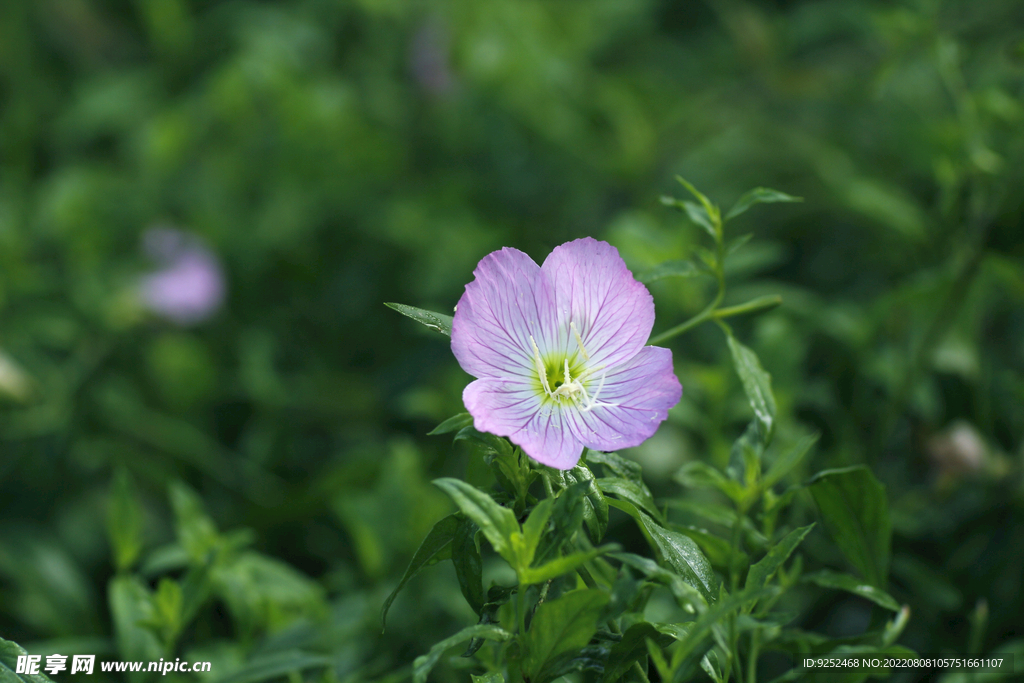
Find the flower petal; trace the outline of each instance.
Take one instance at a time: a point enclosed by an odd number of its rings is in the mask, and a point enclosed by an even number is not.
[[[536,377],[531,338],[543,349],[549,348],[552,341],[554,306],[550,287],[541,275],[540,267],[525,253],[510,247],[490,254],[481,260],[474,272],[475,280],[468,285],[456,308],[452,329],[452,350],[462,368],[475,377],[486,378]]]
[[[587,383],[592,398],[596,396],[596,405],[589,410],[577,409],[565,412],[569,415],[569,423],[575,435],[589,448],[606,451],[636,446],[654,434],[661,422],[665,420],[668,412],[681,398],[682,388],[673,371],[671,350],[659,347],[645,347],[628,362],[609,371],[598,393],[599,381]]]
[[[576,465],[582,453],[583,446],[565,421],[571,411],[543,403],[535,387],[526,382],[491,379],[479,379],[469,384],[463,392],[464,405],[474,418],[474,427],[479,431],[507,437],[522,448],[528,456],[546,465],[560,469],[570,469]]]
[[[567,354],[576,348],[575,336],[566,328],[572,321],[583,340],[585,350],[594,364],[611,367],[632,358],[645,344],[652,330],[654,319],[654,300],[644,285],[634,279],[615,247],[589,237],[576,240],[556,247],[544,262],[541,269],[554,290],[557,319],[565,329],[560,329],[561,337],[568,341]]]

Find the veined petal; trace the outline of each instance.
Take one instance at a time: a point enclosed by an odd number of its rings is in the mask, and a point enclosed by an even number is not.
[[[466,408],[474,418],[474,426],[477,430],[507,437],[522,448],[528,456],[546,465],[560,469],[569,469],[575,466],[582,454],[583,446],[565,421],[571,410],[543,402],[534,385],[524,381],[492,379],[479,379],[469,384],[464,391],[463,398]]]
[[[596,396],[593,407],[588,410],[580,408],[565,411],[574,434],[589,448],[606,451],[635,446],[652,436],[671,408],[681,399],[682,388],[673,371],[671,350],[659,347],[644,347],[629,361],[608,371],[598,393],[599,380],[587,384],[592,399]]]
[[[452,329],[452,350],[462,368],[477,378],[536,377],[531,335],[542,349],[549,348],[555,328],[553,298],[550,287],[541,275],[541,269],[528,255],[516,249],[505,248],[490,254],[481,260],[474,272],[475,280],[468,285],[456,308]]]
[[[540,268],[554,291],[557,319],[564,329],[574,323],[592,363],[610,367],[624,362],[633,357],[645,344],[652,330],[655,314],[653,299],[646,287],[634,279],[615,247],[589,237],[576,240],[556,247]],[[569,329],[560,330],[560,338],[566,339],[569,347],[564,350],[569,353],[578,343]]]

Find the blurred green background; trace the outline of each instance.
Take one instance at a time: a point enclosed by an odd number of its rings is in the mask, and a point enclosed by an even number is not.
[[[384,308],[384,300],[450,312],[480,257],[502,246],[517,246],[540,262],[555,245],[588,234],[614,243],[635,272],[691,253],[702,232],[658,202],[679,173],[725,207],[751,186],[764,185],[806,198],[803,204],[756,208],[729,226],[755,237],[733,260],[728,304],[779,292],[781,308],[734,325],[773,376],[783,431],[823,435],[804,472],[866,462],[887,486],[895,533],[891,592],[913,610],[903,643],[921,652],[990,652],[1024,635],[1024,13],[1016,0],[707,0],[295,0],[5,0],[0,7],[0,635],[42,654],[86,652],[108,659],[177,656],[215,661],[210,681],[296,651],[321,658],[304,668],[337,681],[398,679],[432,643],[475,620],[446,564],[423,573],[396,602],[383,636],[378,612],[422,537],[450,506],[429,480],[462,473],[472,456],[425,432],[458,411],[466,381],[444,339]],[[700,328],[671,343],[685,396],[655,438],[633,451],[656,493],[683,495],[671,474],[690,459],[722,464],[747,415],[719,330]],[[172,226],[199,239],[222,269],[226,298],[206,318],[182,324],[147,306],[139,279],[163,267],[144,251],[144,235],[155,226]],[[856,598],[807,593],[801,623],[835,635],[863,631],[869,612]],[[703,308],[711,282],[675,279],[652,284],[662,330]],[[804,551],[824,567],[842,563],[820,529]],[[466,674],[439,667],[438,680],[463,680]]]

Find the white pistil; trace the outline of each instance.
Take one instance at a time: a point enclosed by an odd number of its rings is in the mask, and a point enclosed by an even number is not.
[[[585,360],[589,361],[590,359],[589,355],[585,349],[582,339],[578,331],[574,322],[570,322],[570,328],[574,335],[580,350],[583,355]]]
[[[535,368],[538,373],[544,389],[548,397],[553,395],[547,380],[547,373],[540,355],[539,349],[534,339],[531,334],[530,338],[534,353],[534,358]]]

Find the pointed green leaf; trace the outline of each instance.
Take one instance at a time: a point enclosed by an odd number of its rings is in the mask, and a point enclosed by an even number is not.
[[[756,203],[802,202],[803,198],[791,196],[782,192],[763,187],[759,187],[745,193],[730,210],[725,217],[727,221],[743,213]]]
[[[628,501],[609,499],[609,504],[627,513],[635,519],[661,562],[670,568],[701,593],[708,602],[714,601],[716,580],[710,563],[693,540],[681,533],[664,528]]]
[[[567,488],[573,484],[587,482],[583,512],[583,520],[587,527],[589,538],[594,545],[600,543],[607,529],[608,523],[608,505],[603,493],[600,489],[593,474],[586,464],[581,462],[577,466],[570,470],[560,472],[563,484]]]
[[[781,567],[804,538],[815,525],[813,524],[793,530],[771,548],[765,557],[750,567],[746,579],[745,588],[750,589],[764,587],[772,575]]]
[[[386,618],[388,610],[401,589],[424,567],[450,557],[452,553],[451,543],[455,537],[460,523],[459,516],[453,513],[438,521],[421,543],[397,586],[384,602],[381,613],[382,627],[386,626]]]
[[[680,607],[691,610],[705,607],[707,602],[701,591],[686,582],[676,573],[658,565],[654,560],[630,553],[615,553],[610,556],[641,572],[648,578],[669,588]]]
[[[546,669],[555,665],[560,656],[586,646],[597,629],[597,621],[608,600],[608,595],[602,590],[583,589],[569,592],[554,600],[542,602],[537,608],[524,640],[525,652],[523,671],[530,680],[536,683],[544,683]]]
[[[143,511],[136,495],[135,489],[127,470],[118,468],[110,493],[107,518],[107,530],[114,556],[114,567],[120,572],[130,569],[138,559],[143,547]]]
[[[127,575],[114,576],[110,582],[108,590],[108,599],[119,655],[125,660],[154,660],[160,658],[163,648],[154,633],[140,624],[153,617],[153,606],[150,591],[136,577]]]
[[[435,644],[428,653],[416,658],[413,665],[413,683],[426,683],[430,672],[440,659],[444,652],[457,645],[475,638],[480,638],[497,641],[505,641],[512,637],[511,633],[494,624],[482,625],[478,624],[463,629],[454,635]]]
[[[897,601],[886,592],[874,586],[867,584],[862,580],[848,574],[841,573],[828,570],[822,570],[817,572],[803,576],[801,581],[827,588],[840,590],[857,595],[873,602],[884,608],[898,613],[901,608]]]
[[[515,559],[511,544],[512,534],[520,534],[519,525],[513,511],[498,504],[487,494],[469,484],[455,478],[441,478],[432,482],[448,494],[464,514],[476,523],[499,555],[514,565]]]
[[[875,587],[884,588],[887,582],[891,539],[891,525],[884,487],[864,465],[823,471],[811,479],[808,486],[819,509],[826,528],[849,562]]]
[[[466,517],[460,521],[452,542],[451,551],[451,559],[455,569],[457,579],[464,597],[475,612],[480,613],[485,601],[482,580],[482,558],[475,539],[478,528],[476,524]]]
[[[504,677],[499,673],[486,673],[488,674],[478,675],[471,674],[471,679],[472,683],[505,683]]]
[[[662,279],[675,277],[684,278],[689,278],[701,275],[704,271],[696,266],[692,261],[684,260],[673,260],[664,262],[637,275],[636,278],[640,283],[648,284]]]
[[[617,478],[602,478],[597,480],[598,485],[603,493],[614,495],[620,499],[625,500],[642,509],[658,519],[662,519],[662,515],[654,501],[650,492],[645,485],[639,485],[628,480]]]
[[[682,201],[680,203],[684,212],[686,213],[689,219],[697,225],[705,230],[712,238],[716,237],[716,232],[713,220],[707,209],[703,206],[690,201]]]
[[[648,653],[646,642],[649,638],[661,647],[666,647],[673,641],[672,637],[661,632],[652,624],[645,622],[640,622],[632,625],[623,632],[621,640],[611,648],[604,673],[601,679],[601,683],[614,683],[636,662],[646,657]]]
[[[453,432],[457,432],[473,424],[473,417],[466,411],[445,420],[426,435],[439,435]]]
[[[820,437],[817,433],[803,437],[791,448],[776,457],[769,467],[762,481],[762,489],[769,489],[785,477],[807,454]]]
[[[608,475],[617,477],[631,481],[639,485],[643,485],[642,472],[641,466],[634,461],[618,455],[618,453],[587,450],[586,458],[588,465],[595,463],[602,465]]]
[[[701,461],[692,461],[683,465],[674,476],[677,481],[685,486],[696,488],[713,488],[719,490],[733,501],[738,503],[743,500],[746,494],[742,485],[738,482],[728,478],[717,469]]]
[[[385,302],[386,306],[432,329],[450,337],[453,320],[453,317],[398,303]]]
[[[581,551],[557,558],[538,567],[527,568],[520,572],[519,577],[520,583],[526,585],[538,584],[570,572],[587,562],[603,554],[619,549],[614,543],[585,551]]]
[[[28,655],[27,651],[14,642],[0,638],[0,683],[54,683],[43,671],[46,663],[45,657],[40,660],[39,674],[16,674],[18,657]]]
[[[754,413],[760,429],[762,441],[767,444],[771,439],[776,413],[776,404],[772,393],[770,375],[762,368],[759,360],[754,352],[736,340],[731,331],[727,331],[727,340],[735,367]]]

